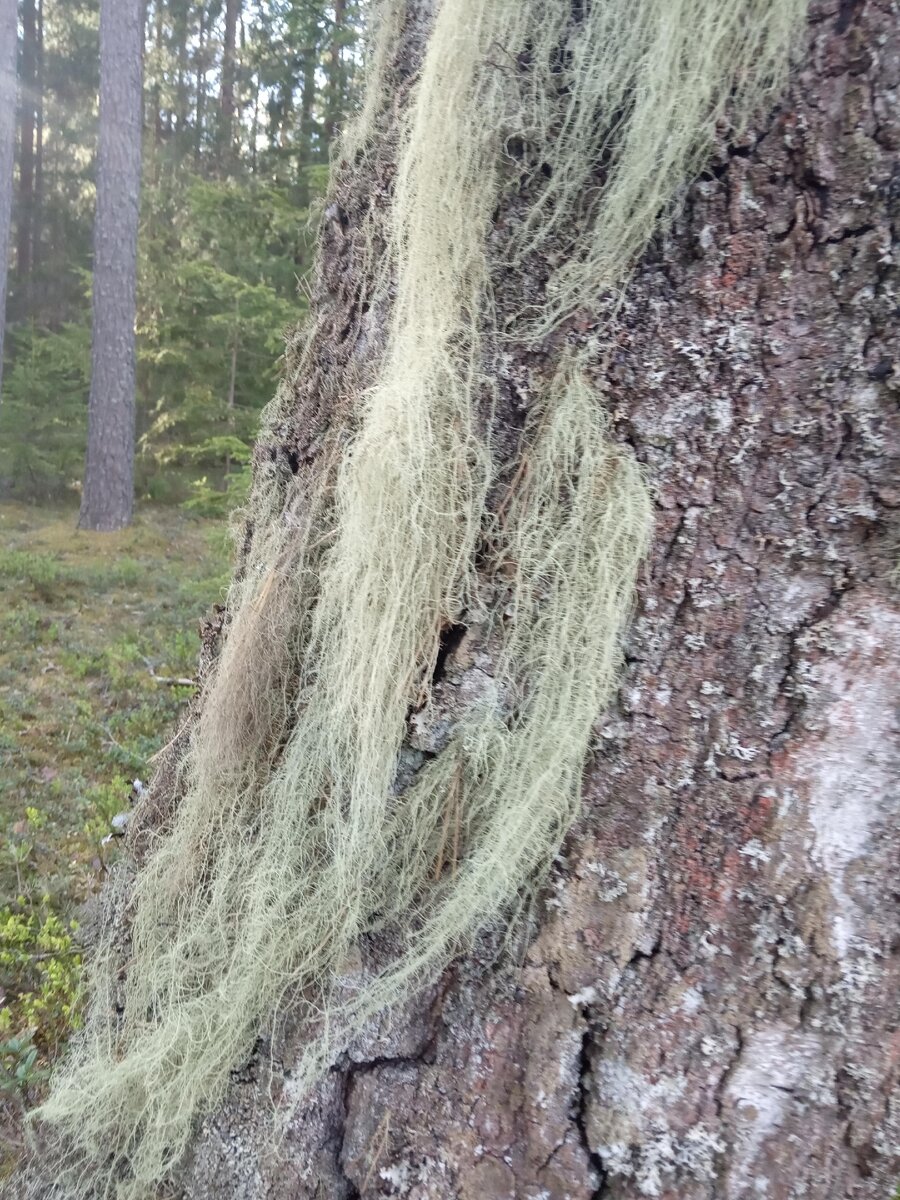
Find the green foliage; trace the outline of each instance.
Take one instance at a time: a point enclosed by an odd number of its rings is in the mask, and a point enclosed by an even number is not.
[[[167,172],[158,184],[145,187],[140,259],[138,326],[138,487],[143,494],[153,491],[152,480],[163,471],[180,480],[160,498],[179,499],[191,494],[191,480],[221,494],[221,501],[204,503],[204,511],[221,510],[239,494],[228,475],[247,463],[260,411],[275,389],[284,331],[303,309],[297,294],[297,272],[302,271],[312,236],[305,211],[297,210],[283,191],[251,181],[214,181],[183,173],[176,178]],[[50,331],[31,325],[13,332],[13,354],[4,379],[4,395],[0,413],[0,488],[13,494],[53,500],[77,487],[83,466],[90,370],[89,298],[85,296],[80,320]]]
[[[45,1070],[78,1023],[81,958],[72,910],[98,888],[118,854],[119,840],[110,840],[112,819],[128,807],[132,779],[150,776],[149,759],[169,738],[192,689],[159,684],[152,675],[181,677],[193,674],[197,652],[196,620],[221,593],[228,554],[221,530],[174,512],[139,513],[135,526],[119,535],[95,535],[73,531],[75,512],[49,513],[4,503],[0,507],[0,753],[0,894],[6,898],[0,911],[0,1065],[0,1097],[33,1101],[42,1089]]]
[[[314,237],[309,210],[326,186],[330,139],[354,96],[361,3],[347,0],[339,30],[325,1],[243,0],[236,68],[234,145],[229,153],[221,140],[219,95],[224,6],[221,0],[150,0],[147,6],[145,69],[146,131],[140,243],[138,329],[138,495],[168,503],[186,499],[199,511],[223,511],[247,485],[233,478],[253,441],[260,410],[275,389],[284,329],[303,315],[296,282],[310,267]],[[27,203],[34,220],[33,268],[27,278],[12,274],[3,402],[0,408],[0,494],[54,502],[78,487],[83,468],[90,369],[90,275],[92,259],[99,41],[98,0],[44,0],[43,16],[41,186]],[[14,223],[24,219],[18,194]]]
[[[0,1042],[0,1093],[24,1100],[35,1085],[42,1083],[49,1075],[49,1071],[38,1065],[39,1048],[35,1045],[29,1032],[21,1036],[8,1038]],[[3,1010],[0,1010],[0,1028],[2,1026]]]
[[[75,921],[65,922],[49,908],[50,896],[43,896],[39,909],[30,911],[8,907],[0,910],[0,985],[5,996],[0,1011],[0,1035],[33,1035],[46,1052],[53,1052],[79,1022],[81,957],[75,938],[78,926]]]
[[[127,556],[86,568],[82,565],[61,560],[57,555],[17,549],[0,549],[0,573],[4,574],[9,583],[14,584],[44,600],[52,600],[72,589],[91,587],[102,593],[117,587],[135,586],[141,581],[143,570],[140,564]]]
[[[310,235],[305,229],[305,214],[297,211],[282,191],[255,182],[213,181],[181,173],[176,179],[167,174],[147,196],[142,240],[139,315],[139,386],[143,430],[140,440],[144,478],[154,468],[178,465],[226,475],[232,466],[246,464],[260,410],[274,389],[284,330],[299,313],[295,272],[302,263]]]
[[[32,324],[10,332],[12,356],[3,376],[3,397],[0,406],[0,489],[45,500],[59,498],[80,479],[83,463],[86,428],[86,407],[90,375],[90,330],[84,309],[81,321],[63,324],[56,332],[42,331]]]
[[[186,510],[202,516],[223,517],[245,504],[249,494],[251,479],[249,470],[243,469],[230,473],[226,478],[224,488],[213,487],[205,476],[192,483],[192,495],[183,503]]]

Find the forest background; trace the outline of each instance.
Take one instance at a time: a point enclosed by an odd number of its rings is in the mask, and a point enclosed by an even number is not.
[[[0,1177],[14,1165],[22,1144],[21,1112],[43,1092],[49,1067],[81,1017],[80,914],[83,901],[96,893],[114,859],[133,791],[153,772],[152,758],[170,737],[192,692],[197,653],[196,621],[220,596],[228,576],[227,512],[242,500],[259,412],[274,392],[286,328],[300,322],[331,147],[359,86],[364,0],[147,0],[144,25],[141,224],[138,242],[136,520],[119,534],[93,534],[75,529],[85,454],[91,363],[91,296],[99,83],[99,0],[20,0],[17,133],[0,426],[0,1145]]]
[[[205,511],[224,511],[240,492],[260,408],[273,393],[284,328],[303,314],[302,280],[311,260],[317,201],[323,192],[334,134],[357,86],[361,6],[357,0],[211,0],[149,0],[145,7],[143,177],[138,279],[137,498],[190,504]],[[90,369],[91,283],[98,106],[99,38],[98,0],[22,0],[20,33],[17,166],[0,440],[0,488],[6,496],[53,501],[77,491],[83,468]]]

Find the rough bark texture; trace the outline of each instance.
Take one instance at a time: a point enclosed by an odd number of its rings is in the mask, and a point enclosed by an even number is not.
[[[813,3],[807,50],[783,102],[742,145],[721,146],[705,177],[690,189],[677,224],[640,266],[628,290],[617,352],[606,371],[618,436],[632,443],[657,491],[658,523],[618,708],[599,722],[581,822],[568,841],[516,963],[497,955],[489,938],[400,1015],[362,1037],[298,1111],[277,1150],[266,1139],[271,1106],[291,1101],[292,1027],[237,1071],[227,1104],[205,1124],[171,1194],[187,1200],[401,1196],[417,1200],[623,1200],[652,1195],[681,1200],[888,1200],[896,1174],[897,823],[890,820],[889,782],[897,767],[895,710],[900,614],[890,580],[898,550],[888,520],[900,497],[887,455],[897,441],[894,271],[898,80],[897,9],[886,0]],[[340,182],[324,224],[313,353],[294,382],[294,406],[256,459],[289,486],[298,461],[316,462],[322,429],[351,409],[379,341],[383,314],[367,309],[359,222],[370,197],[390,182],[390,137],[374,167]],[[504,434],[515,448],[537,356],[507,354],[500,369]],[[401,104],[428,19],[428,5],[412,5],[391,94]],[[434,695],[449,713],[472,665],[466,637],[448,655]],[[133,844],[178,801],[170,763],[132,827]],[[518,298],[538,281],[516,276],[500,285]],[[586,336],[595,319],[584,311],[569,336]],[[207,653],[214,653],[220,621],[207,626]]]
[[[132,515],[135,418],[135,299],[141,165],[143,0],[102,0],[100,15],[100,118],[93,284],[92,374],[89,404],[88,446],[79,526],[96,530],[114,530],[129,524]]]
[[[3,354],[13,186],[17,93],[18,0],[0,0],[0,388],[2,388]]]

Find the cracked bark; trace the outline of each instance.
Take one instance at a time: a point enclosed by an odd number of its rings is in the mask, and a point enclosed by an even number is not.
[[[692,1200],[885,1199],[896,1176],[897,828],[888,811],[897,762],[895,713],[900,615],[890,581],[898,543],[890,519],[900,500],[889,454],[897,444],[894,262],[898,194],[897,9],[889,0],[814,2],[805,53],[783,101],[740,146],[721,146],[667,236],[645,257],[628,289],[617,350],[605,374],[616,434],[634,447],[657,491],[657,527],[617,708],[598,721],[595,751],[585,777],[583,817],[569,839],[513,962],[486,937],[427,993],[359,1039],[297,1112],[278,1152],[266,1140],[271,1102],[288,1103],[297,1033],[289,1026],[237,1073],[225,1107],[205,1123],[171,1193],[187,1200],[403,1196],[418,1200],[627,1200],[644,1195]],[[347,171],[325,216],[312,360],[292,384],[293,405],[255,461],[288,495],[301,465],[316,464],[325,430],[351,413],[380,343],[384,314],[368,309],[359,230],[362,214],[391,184],[391,128],[387,120],[379,161],[361,177]],[[480,632],[450,630],[435,691],[437,720],[411,729],[411,745],[427,753],[473,683]],[[537,355],[507,355],[500,366],[500,444],[513,460]],[[429,6],[411,4],[391,94],[400,105],[420,51]],[[165,764],[131,838],[177,803],[177,779]],[[501,278],[499,304],[540,284],[525,274]],[[583,312],[567,336],[587,337],[594,318]],[[206,631],[212,654],[221,616]]]

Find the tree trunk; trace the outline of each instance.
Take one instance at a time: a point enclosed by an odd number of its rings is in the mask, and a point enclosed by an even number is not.
[[[315,129],[314,110],[316,95],[316,75],[317,53],[315,44],[306,48],[303,58],[302,87],[300,114],[300,152],[297,171],[298,185],[297,201],[300,207],[308,207],[310,200],[309,169],[314,160],[313,148],[315,139]]]
[[[37,287],[41,262],[41,242],[45,191],[44,170],[44,11],[43,0],[38,0],[36,19],[35,72],[34,98],[35,110],[34,159],[34,201],[31,222],[31,272]],[[38,295],[37,304],[41,304],[42,296]]]
[[[195,60],[196,64],[197,84],[195,119],[195,158],[199,162],[203,147],[203,127],[205,107],[206,73],[206,48],[207,22],[205,5],[200,7],[199,20],[198,40]]]
[[[0,0],[0,396],[2,393],[3,354],[13,187],[17,98],[18,94],[17,79],[18,12],[17,0]]]
[[[250,137],[250,160],[251,172],[255,177],[257,173],[258,159],[258,149],[257,144],[259,133],[259,112],[261,83],[260,78],[260,73],[257,69],[254,76],[253,107],[253,113]]]
[[[806,51],[780,104],[744,142],[720,146],[702,179],[690,188],[674,226],[637,268],[621,309],[617,351],[605,367],[613,434],[634,447],[656,489],[657,522],[618,706],[599,721],[594,755],[584,777],[584,815],[569,837],[536,912],[538,927],[512,964],[487,936],[399,1015],[359,1038],[297,1112],[277,1150],[267,1139],[272,1101],[289,1103],[299,1036],[290,1024],[235,1072],[227,1103],[204,1124],[172,1191],[186,1200],[402,1196],[417,1200],[633,1200],[646,1195],[678,1200],[886,1200],[896,1176],[896,932],[897,824],[888,820],[900,615],[889,581],[897,555],[886,524],[900,497],[888,460],[896,389],[891,178],[900,124],[889,102],[899,66],[891,4],[813,2]],[[386,118],[383,138],[363,166],[338,178],[323,226],[312,350],[292,380],[291,404],[257,449],[257,468],[288,484],[298,467],[326,474],[322,432],[351,415],[370,378],[385,315],[369,305],[371,259],[361,227],[392,175],[392,131]],[[498,446],[515,447],[537,356],[509,347],[497,382]],[[135,854],[175,805],[184,731],[169,750],[128,834]],[[415,70],[430,4],[412,5],[388,93],[394,113]],[[435,697],[439,717],[472,680],[473,647],[449,645]],[[534,282],[512,266],[496,290],[499,323]],[[595,318],[583,311],[568,336],[588,340]],[[205,627],[206,660],[215,653],[222,615]]]
[[[325,123],[325,136],[327,145],[331,145],[336,135],[339,120],[344,110],[344,66],[341,52],[342,44],[341,40],[346,20],[346,0],[334,0],[332,35],[328,61],[328,76],[327,103]]]
[[[188,79],[188,50],[190,9],[189,0],[179,6],[174,22],[173,36],[175,41],[177,70],[176,77],[176,109],[177,133],[182,153],[186,153],[188,144],[186,133],[188,126],[189,94]]]
[[[141,162],[142,70],[142,0],[102,0],[100,30],[101,69],[99,142],[93,285],[92,375],[89,405],[88,442],[79,527],[96,530],[115,530],[130,523],[133,505],[133,469],[135,422],[135,301]]]
[[[220,151],[223,166],[227,166],[233,154],[234,131],[236,69],[236,34],[240,0],[226,0],[220,102]]]
[[[34,143],[36,116],[35,95],[37,54],[36,43],[37,21],[35,0],[24,0],[22,11],[22,39],[20,113],[19,177],[17,223],[16,277],[20,294],[19,307],[24,315],[30,310],[29,294],[31,280],[34,207]]]
[[[154,118],[154,143],[157,149],[162,145],[163,137],[162,98],[162,88],[164,53],[164,32],[162,3],[158,0],[154,9],[154,46],[156,61],[154,67],[154,74],[155,78],[152,91],[152,110]]]

